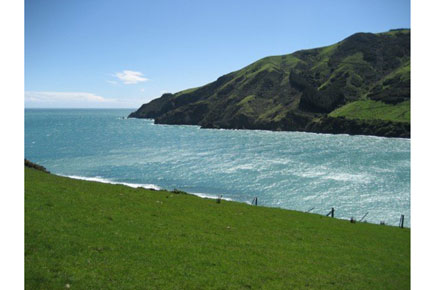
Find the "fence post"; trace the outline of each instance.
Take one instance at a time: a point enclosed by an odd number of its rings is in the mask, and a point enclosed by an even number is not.
[[[360,222],[368,215],[368,211],[359,221]]]
[[[331,211],[325,216],[329,216],[330,215],[333,219],[334,215],[334,209],[332,206]]]
[[[399,226],[401,228],[405,227],[404,226],[404,215],[401,215]]]

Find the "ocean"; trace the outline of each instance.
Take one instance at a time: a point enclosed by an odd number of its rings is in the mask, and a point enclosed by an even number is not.
[[[289,132],[276,132],[256,130],[235,130],[201,129],[197,126],[169,125],[155,125],[152,119],[125,119],[135,109],[25,109],[25,158],[44,166],[54,174],[109,183],[122,183],[130,186],[172,190],[178,189],[203,197],[214,198],[221,194],[225,199],[249,203],[258,196],[258,205],[310,212],[325,215],[334,207],[336,218],[358,220],[366,214],[365,220],[374,224],[383,221],[387,224],[398,226],[401,214],[405,215],[405,226],[410,226],[410,139]]]

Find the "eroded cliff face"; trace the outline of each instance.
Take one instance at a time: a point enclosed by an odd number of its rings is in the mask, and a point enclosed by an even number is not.
[[[264,58],[240,70],[227,74],[204,86],[172,94],[165,94],[161,97],[143,105],[129,116],[135,118],[151,118],[161,124],[186,124],[199,125],[206,128],[255,129],[357,134],[393,137],[410,137],[409,111],[410,89],[410,30],[397,30],[378,34],[366,33],[357,33],[333,45],[321,48],[298,51],[292,54]],[[379,106],[384,105],[379,115],[376,111],[366,114],[364,109],[352,105],[345,117],[340,109],[336,115],[335,110],[361,100],[367,100]],[[409,117],[393,119],[396,114],[394,106],[399,106],[402,114]],[[394,111],[392,117],[386,110]]]

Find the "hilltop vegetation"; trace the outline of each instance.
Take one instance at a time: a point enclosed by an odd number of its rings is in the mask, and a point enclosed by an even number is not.
[[[329,218],[324,216],[274,208],[258,207],[240,203],[223,201],[219,203],[179,192],[157,191],[71,179],[50,174],[31,168],[25,168],[25,283],[27,289],[258,289],[410,289],[410,230],[364,223],[353,224],[348,221]]]
[[[167,124],[191,124],[209,128],[259,129],[323,132],[332,128],[331,124],[341,124],[332,131],[337,133],[364,134],[399,137],[410,137],[410,30],[401,29],[378,34],[366,33],[357,33],[333,45],[320,48],[299,51],[286,55],[266,57],[242,69],[222,76],[215,81],[204,86],[172,94],[165,94],[161,97],[143,105],[129,116],[137,118],[154,118],[156,123]],[[367,106],[372,102],[384,104],[378,113],[376,106]],[[354,102],[356,104],[342,108]],[[341,128],[350,128],[341,132]],[[364,108],[359,111],[358,106]]]

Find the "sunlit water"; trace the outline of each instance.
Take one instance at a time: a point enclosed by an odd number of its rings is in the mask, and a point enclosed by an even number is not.
[[[153,120],[123,119],[133,110],[42,110],[30,109],[25,111],[25,155],[27,159],[42,165],[55,174],[88,178],[93,180],[131,184],[170,189],[175,188],[203,196],[220,196],[247,203],[257,196],[259,205],[284,208],[323,214],[327,214],[331,208],[335,207],[335,217],[347,219],[353,217],[358,220],[368,212],[366,221],[377,223],[384,220],[387,224],[398,225],[401,213],[405,215],[405,227],[410,225],[410,143],[408,139],[304,133],[298,132],[278,132],[247,130],[227,130],[201,129],[196,126],[182,126],[154,125]]]

